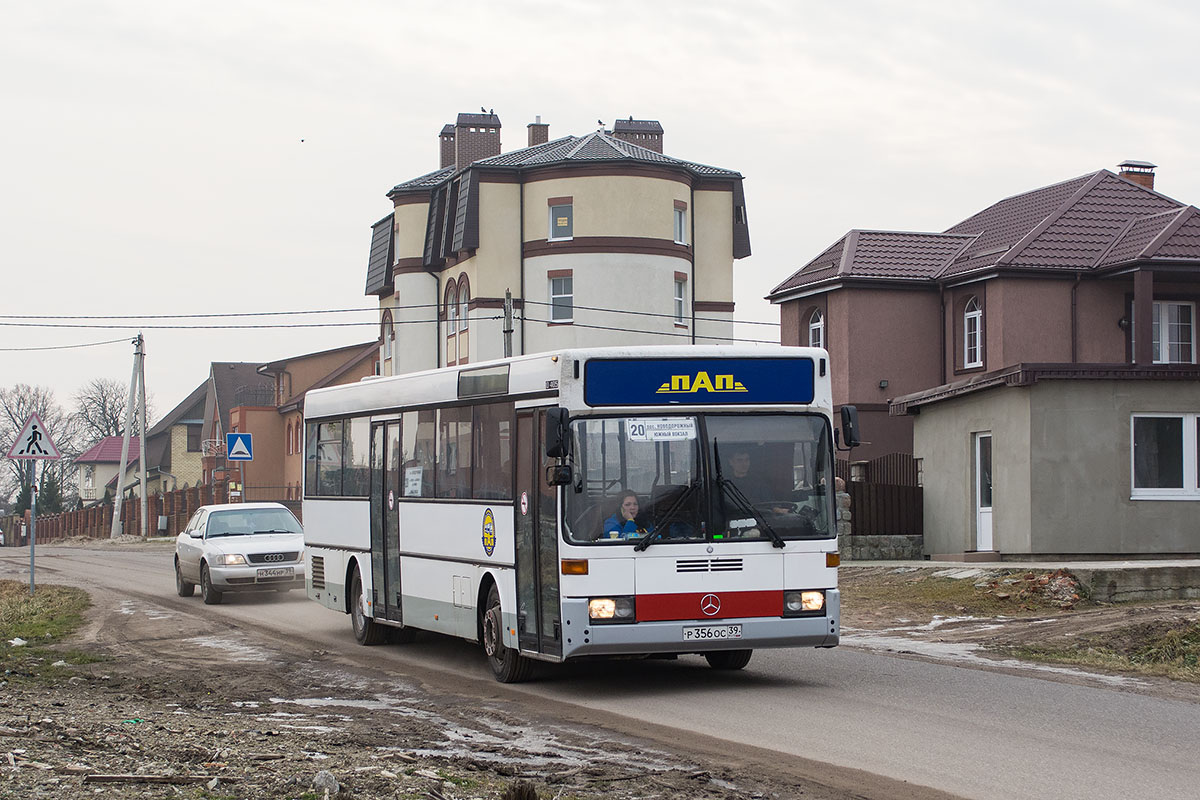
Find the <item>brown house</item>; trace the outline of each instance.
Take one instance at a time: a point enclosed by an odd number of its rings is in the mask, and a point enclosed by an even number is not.
[[[1200,501],[1196,446],[1200,377],[1196,364],[1196,307],[1200,294],[1200,211],[1154,191],[1154,164],[1128,161],[1115,173],[1102,170],[1002,200],[940,233],[853,230],[774,289],[768,298],[781,307],[782,343],[827,346],[835,369],[834,402],[859,406],[866,445],[855,457],[870,458],[891,452],[911,452],[921,460],[924,475],[926,552],[934,554],[980,551],[1007,555],[1200,553],[1195,507],[1177,500]]]

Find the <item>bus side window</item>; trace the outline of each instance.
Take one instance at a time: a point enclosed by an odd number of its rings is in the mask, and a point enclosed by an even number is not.
[[[475,407],[473,421],[473,443],[475,448],[474,467],[474,497],[480,499],[511,500],[513,475],[512,464],[512,446],[511,429],[514,412],[512,403],[492,403]]]

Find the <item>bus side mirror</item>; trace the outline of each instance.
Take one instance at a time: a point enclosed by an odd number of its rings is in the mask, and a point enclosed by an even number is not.
[[[566,458],[570,452],[570,440],[569,417],[566,409],[559,407],[552,407],[545,412],[545,434],[544,439],[546,456],[550,458]]]
[[[847,450],[861,444],[858,422],[857,408],[852,405],[843,405],[841,408],[841,437],[842,443]]]
[[[562,486],[571,485],[572,481],[572,469],[570,465],[564,464],[551,465],[546,468],[546,481],[548,486]]]

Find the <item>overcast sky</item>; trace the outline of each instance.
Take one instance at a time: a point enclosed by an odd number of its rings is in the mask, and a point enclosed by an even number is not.
[[[375,299],[363,295],[371,223],[390,212],[389,187],[438,167],[437,132],[458,113],[488,107],[501,118],[504,151],[525,146],[527,124],[540,114],[552,137],[584,134],[619,117],[660,120],[670,155],[743,173],[754,256],[733,265],[738,320],[779,320],[763,295],[851,228],[940,231],[1000,198],[1136,159],[1158,164],[1156,189],[1185,203],[1200,203],[1200,111],[1194,59],[1200,12],[1185,2],[828,2],[628,1],[289,2],[136,0],[56,2],[6,3],[0,13],[0,323],[25,322],[11,315],[145,315],[372,308]],[[376,314],[319,318],[367,326],[277,330],[156,330],[145,320],[147,387],[161,416],[206,378],[210,361],[262,361],[374,339]],[[0,326],[0,383],[50,386],[63,406],[92,377],[130,378],[133,327],[86,329]],[[11,349],[113,341],[121,344],[19,353]],[[773,328],[746,328],[738,334],[776,338]],[[269,317],[204,323],[270,323]]]

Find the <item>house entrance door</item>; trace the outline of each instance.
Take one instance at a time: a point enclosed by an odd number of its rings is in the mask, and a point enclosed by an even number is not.
[[[976,551],[990,551],[994,549],[992,531],[992,432],[982,432],[975,434],[974,450],[975,458],[975,483]]]

